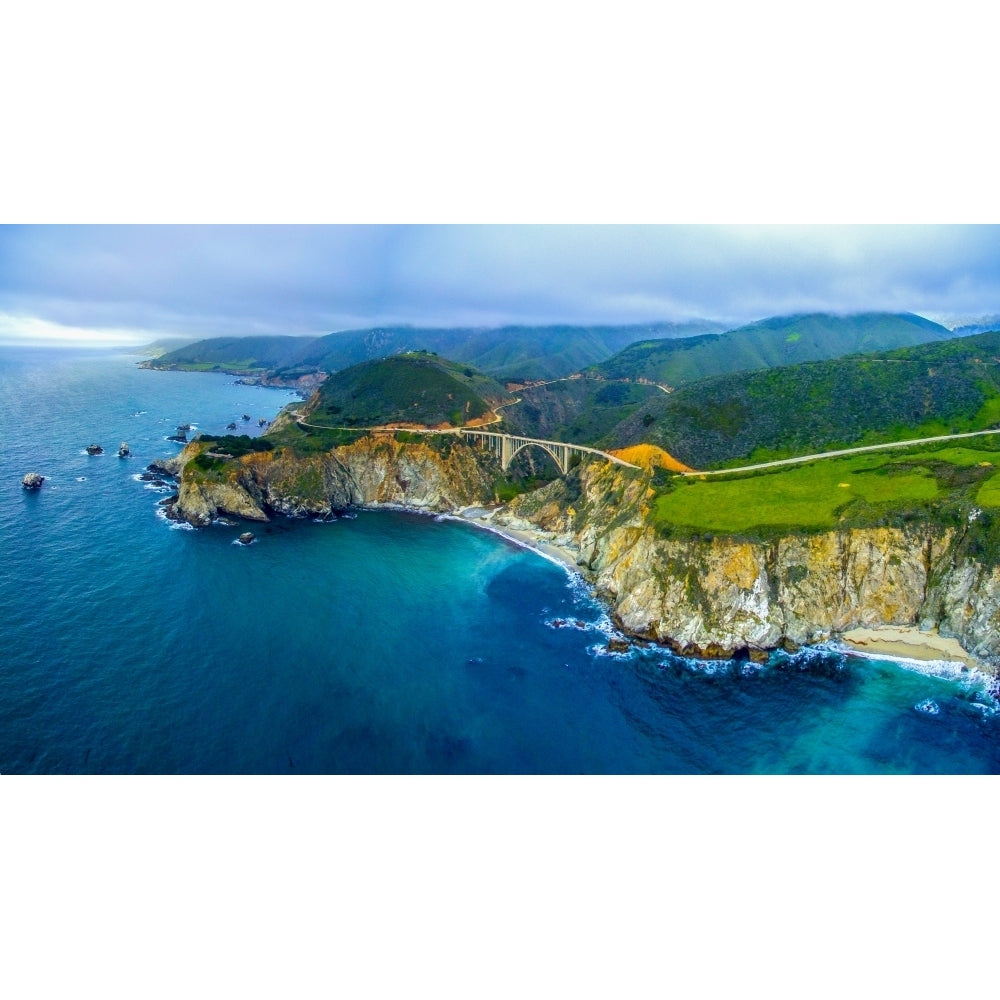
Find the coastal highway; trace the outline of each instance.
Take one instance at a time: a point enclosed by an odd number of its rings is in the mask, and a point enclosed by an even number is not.
[[[910,440],[836,450],[739,467],[678,473],[678,475],[689,477],[697,477],[748,472],[782,466],[805,463],[817,460],[891,449],[909,447],[994,434],[1000,434],[1000,428],[936,436]]]

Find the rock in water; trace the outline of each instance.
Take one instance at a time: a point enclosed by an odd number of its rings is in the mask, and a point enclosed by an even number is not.
[[[251,418],[249,414],[245,413],[242,416],[242,420],[245,421],[249,421]]]
[[[128,443],[123,440],[120,444],[118,451],[118,455],[120,458],[129,457],[131,453]]]
[[[35,490],[39,489],[44,481],[45,477],[33,472],[27,474],[23,477],[22,484],[23,489],[28,490]]]
[[[236,430],[237,426],[235,422],[230,422],[226,427],[227,430]]]
[[[618,638],[610,638],[606,647],[609,652],[622,653],[627,652],[630,648],[630,643],[626,640]]]
[[[86,447],[87,455],[103,455],[104,452],[102,447],[98,444],[91,444]]]
[[[252,532],[245,532],[240,535],[239,538],[240,543],[244,545],[248,545],[253,542],[255,537]]]

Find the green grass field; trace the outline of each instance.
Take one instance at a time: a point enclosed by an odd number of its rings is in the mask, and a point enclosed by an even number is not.
[[[655,498],[650,515],[653,524],[664,531],[673,528],[724,533],[744,533],[777,528],[828,529],[843,523],[870,523],[935,502],[1000,507],[1000,453],[989,448],[943,447],[939,450],[915,449],[898,452],[875,453],[818,461],[800,466],[725,479],[674,478],[671,489]]]

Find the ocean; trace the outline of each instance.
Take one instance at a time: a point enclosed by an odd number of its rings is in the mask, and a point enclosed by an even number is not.
[[[182,422],[220,434],[231,420],[250,434],[294,397],[289,391],[236,384],[231,375],[141,371],[136,356],[114,352],[0,346],[0,774],[540,773],[995,773],[1000,771],[1000,708],[978,672],[858,658],[833,650],[774,655],[767,664],[691,662],[658,649],[606,650],[614,627],[580,578],[536,553],[462,521],[396,511],[366,511],[327,524],[282,519],[249,528],[258,536],[250,547],[236,542],[245,525],[190,530],[164,520],[157,503],[172,491],[137,479],[151,460],[177,453],[181,445],[166,440]],[[47,477],[36,493],[20,487],[28,471]],[[121,440],[129,442],[132,458],[116,457]],[[102,457],[85,453],[91,442],[104,446]]]

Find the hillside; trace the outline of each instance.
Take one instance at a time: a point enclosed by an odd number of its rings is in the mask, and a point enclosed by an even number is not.
[[[332,427],[361,427],[395,423],[410,423],[436,427],[441,425],[460,426],[490,414],[493,404],[505,399],[503,387],[472,369],[424,352],[414,352],[360,364],[336,373],[324,382],[304,408],[306,423]]]
[[[265,336],[261,337],[237,337],[213,338],[187,343],[159,355],[144,363],[144,367],[164,370],[225,371],[239,374],[262,373],[283,365],[291,363],[293,358],[312,343],[314,338],[306,338],[283,336]]]
[[[680,324],[664,323],[624,326],[509,326],[496,329],[389,327],[342,331],[319,337],[269,337],[217,338],[190,343],[146,363],[158,369],[217,370],[237,372],[268,372],[277,377],[289,379],[318,371],[334,372],[368,360],[419,350],[435,352],[474,367],[499,379],[526,380],[560,378],[605,359],[641,337],[676,338],[725,328],[705,320]]]
[[[813,452],[831,448],[982,429],[1000,422],[1000,333],[990,333],[920,346],[702,380],[650,398],[648,405],[631,415],[597,444],[617,448],[644,442],[662,447],[688,465],[700,468]]]
[[[816,314],[771,318],[721,334],[709,334],[677,340],[644,340],[633,344],[613,357],[594,366],[592,372],[609,379],[642,377],[671,387],[710,376],[833,358],[852,353],[888,350],[952,337],[945,327],[913,314],[866,313],[848,316]]]

